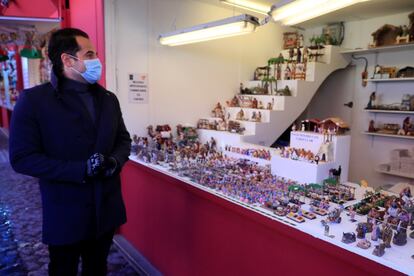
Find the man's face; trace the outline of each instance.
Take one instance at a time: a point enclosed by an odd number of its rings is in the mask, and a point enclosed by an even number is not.
[[[73,58],[71,55],[67,54],[62,54],[62,60],[65,67],[72,67],[78,71],[83,73],[86,69],[84,65],[83,60],[93,59],[97,59],[97,54],[96,50],[94,46],[88,38],[77,36],[76,39],[80,49],[76,53],[75,57],[78,59]]]

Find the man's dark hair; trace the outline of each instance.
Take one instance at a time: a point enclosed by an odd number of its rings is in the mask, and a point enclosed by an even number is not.
[[[57,77],[63,77],[63,64],[61,60],[61,53],[67,53],[75,56],[80,49],[80,48],[76,40],[77,35],[78,36],[86,38],[90,37],[83,31],[79,29],[73,28],[65,28],[55,31],[51,36],[48,46],[48,55],[51,62],[53,66],[53,70]]]

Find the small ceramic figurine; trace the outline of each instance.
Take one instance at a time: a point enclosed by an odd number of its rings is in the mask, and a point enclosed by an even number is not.
[[[412,124],[410,120],[410,117],[406,117],[403,121],[402,129],[403,129],[405,134],[403,135],[410,135],[410,132],[412,128]]]
[[[357,238],[360,239],[365,239],[365,236],[367,232],[367,228],[365,223],[358,223],[356,231],[357,233]]]
[[[326,224],[324,226],[324,232],[325,236],[329,236],[329,226],[330,225]]]
[[[390,225],[387,222],[383,228],[382,235],[382,239],[384,243],[386,248],[390,248],[391,246],[391,242],[393,234],[393,232]]]
[[[356,222],[355,218],[356,212],[357,211],[355,211],[353,206],[351,206],[349,210],[350,221],[352,222]]]
[[[270,110],[274,109],[273,108],[272,103],[269,102],[267,105],[267,109]]]
[[[369,132],[376,132],[376,129],[374,125],[375,124],[374,120],[370,120],[368,131]]]
[[[260,111],[259,110],[256,120],[257,122],[261,122],[262,118],[262,115]]]
[[[302,53],[300,48],[298,47],[296,52],[297,56],[297,60],[296,61],[297,63],[301,63],[302,59]]]
[[[357,244],[357,246],[363,249],[367,249],[371,247],[371,241],[370,243],[367,239],[364,239],[360,240]]]
[[[253,98],[252,104],[252,108],[255,109],[259,108],[258,107],[258,102],[256,98]]]
[[[376,220],[374,220],[373,223],[373,227],[371,235],[371,240],[376,241],[378,240],[380,233],[380,228],[377,224]]]
[[[137,155],[138,147],[139,140],[138,139],[137,135],[134,134],[133,137],[131,145],[131,154],[133,155]]]
[[[239,109],[241,110],[237,113],[236,118],[236,120],[245,120],[244,116],[244,112],[243,109]]]
[[[387,211],[387,213],[389,217],[394,218],[398,217],[398,215],[400,211],[399,207],[398,209],[398,205],[396,201],[397,200],[393,200],[390,206]]]
[[[287,63],[284,74],[284,79],[286,80],[290,80],[291,78],[291,70],[288,64]]]
[[[385,251],[385,247],[386,247],[384,243],[382,243],[380,244],[375,246],[374,250],[373,251],[373,255],[380,257],[384,255]]]
[[[376,93],[375,91],[371,93],[368,104],[367,103],[366,109],[372,109],[376,107],[377,106],[376,99]]]
[[[226,102],[229,107],[237,107],[241,106],[239,104],[239,100],[237,96],[234,96],[231,101],[228,101]]]
[[[352,243],[356,241],[356,238],[355,233],[351,232],[347,232],[349,233],[343,233],[342,242],[348,244]]]
[[[393,242],[395,245],[402,246],[406,244],[407,242],[407,233],[405,229],[399,228],[393,238]]]
[[[218,102],[215,107],[212,111],[212,113],[211,111],[213,117],[220,118],[224,119],[224,111],[220,103]]]
[[[251,120],[254,121],[258,120],[257,119],[257,115],[255,111],[253,111],[252,114]]]

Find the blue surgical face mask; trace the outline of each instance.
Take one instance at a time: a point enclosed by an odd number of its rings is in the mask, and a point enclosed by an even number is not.
[[[74,68],[72,66],[71,68],[82,76],[88,83],[93,84],[100,80],[102,72],[102,65],[99,59],[98,58],[94,59],[82,60],[74,56],[71,56],[83,62],[86,69],[84,72],[80,72]]]

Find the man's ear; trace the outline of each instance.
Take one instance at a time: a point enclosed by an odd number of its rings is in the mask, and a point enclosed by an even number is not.
[[[66,53],[62,53],[61,56],[62,64],[67,67],[73,67],[75,61],[74,60],[71,56]]]

